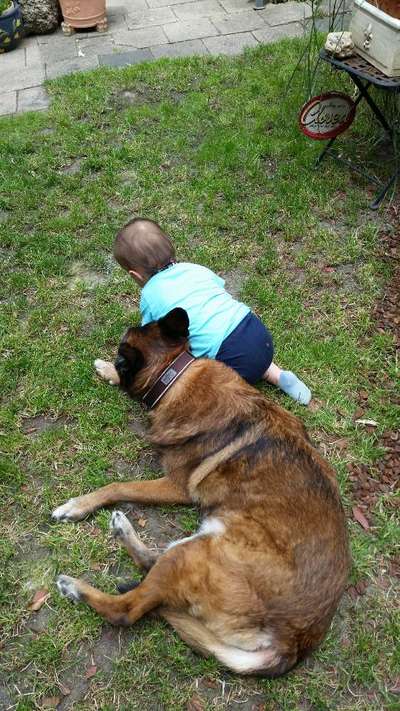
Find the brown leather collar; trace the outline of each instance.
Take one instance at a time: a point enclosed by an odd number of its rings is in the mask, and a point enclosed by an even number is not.
[[[151,409],[155,406],[174,383],[195,359],[195,357],[185,350],[175,358],[172,362],[162,373],[150,389],[143,396],[142,401],[146,408]]]

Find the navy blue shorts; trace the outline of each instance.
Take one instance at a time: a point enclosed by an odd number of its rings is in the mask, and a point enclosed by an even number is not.
[[[235,370],[247,381],[252,384],[261,379],[263,375],[272,362],[274,353],[273,342],[271,334],[257,316],[250,312],[245,317],[233,331],[222,343],[215,359],[221,361]]]

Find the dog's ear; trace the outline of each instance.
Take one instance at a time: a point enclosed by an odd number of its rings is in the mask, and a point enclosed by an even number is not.
[[[172,310],[158,321],[161,332],[164,336],[175,341],[181,339],[188,339],[189,335],[189,318],[187,313],[183,308],[177,307]]]
[[[144,365],[144,357],[140,350],[129,345],[129,344],[125,342],[120,344],[117,357],[115,361],[115,367],[121,379],[121,384],[126,385],[128,380],[131,382],[133,377]]]

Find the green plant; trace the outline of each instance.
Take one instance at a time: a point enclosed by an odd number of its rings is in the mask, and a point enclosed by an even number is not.
[[[12,4],[12,0],[0,0],[0,15],[1,15],[7,11],[10,7]]]

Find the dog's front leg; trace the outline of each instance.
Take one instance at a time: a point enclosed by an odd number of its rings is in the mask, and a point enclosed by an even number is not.
[[[161,554],[158,551],[150,549],[142,543],[126,516],[120,511],[113,511],[110,522],[110,530],[113,536],[120,539],[130,556],[139,567],[149,570],[156,562]]]
[[[74,602],[84,601],[112,624],[121,625],[133,624],[138,619],[155,607],[159,606],[161,600],[158,587],[147,584],[147,578],[135,589],[122,595],[112,595],[104,593],[82,580],[73,578],[65,575],[59,575],[56,584],[61,595]]]
[[[122,501],[131,501],[139,503],[156,504],[190,504],[191,500],[189,494],[180,487],[169,477],[164,477],[156,480],[128,482],[124,483],[113,483],[103,487],[94,492],[75,498],[71,499],[53,511],[52,516],[56,521],[77,521],[82,519],[99,508]]]

